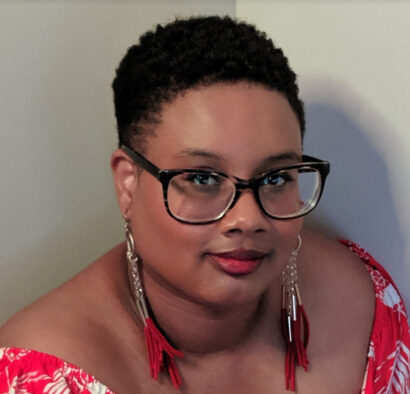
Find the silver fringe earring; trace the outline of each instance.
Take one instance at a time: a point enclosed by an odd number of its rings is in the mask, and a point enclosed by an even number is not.
[[[127,249],[126,255],[128,264],[128,276],[134,299],[138,311],[144,326],[144,332],[148,355],[151,377],[158,381],[159,372],[167,370],[173,385],[177,389],[181,386],[182,382],[174,357],[183,357],[183,353],[171,346],[167,340],[159,330],[155,323],[150,316],[142,282],[140,272],[140,266],[141,260],[136,252],[134,240],[128,220],[126,221],[125,228]]]
[[[295,367],[296,362],[306,370],[308,365],[306,350],[309,338],[309,325],[306,313],[302,303],[297,280],[298,282],[296,259],[302,244],[301,236],[298,234],[298,245],[296,249],[292,251],[291,255],[282,273],[282,302],[281,317],[282,333],[286,343],[285,373],[286,383],[286,390],[295,391]]]

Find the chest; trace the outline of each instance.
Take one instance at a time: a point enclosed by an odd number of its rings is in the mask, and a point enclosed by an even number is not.
[[[188,392],[198,394],[212,393],[239,394],[257,393],[276,394],[290,394],[285,388],[284,366],[282,362],[280,365],[256,365],[252,368],[238,368],[237,372],[233,371],[217,378],[212,379],[201,379],[196,386],[192,383],[189,384],[190,388]],[[364,375],[364,369],[361,365],[357,365],[357,370],[352,372],[352,368],[343,368],[339,362],[324,362],[319,365],[312,366],[307,372],[299,368],[296,373],[296,392],[306,394],[326,394],[330,393],[335,394],[346,394],[359,393],[361,388]]]
[[[238,394],[260,393],[265,394],[290,394],[285,388],[284,365],[282,355],[262,354],[251,354],[242,361],[236,358],[219,360],[213,360],[209,364],[204,362],[198,363],[184,362],[180,369],[183,380],[183,385],[179,391],[184,394],[207,394],[211,393]],[[296,393],[309,394],[346,394],[359,393],[362,386],[366,362],[349,355],[343,356],[337,355],[320,358],[312,356],[308,372],[298,367],[296,373]],[[146,393],[159,394],[178,393],[170,384],[167,375],[162,374],[158,382],[154,381],[147,373],[137,374],[135,381],[132,377],[126,381],[119,382],[116,386],[118,393]]]

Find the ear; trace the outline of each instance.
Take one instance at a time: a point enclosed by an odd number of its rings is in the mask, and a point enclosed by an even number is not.
[[[129,212],[131,208],[133,199],[133,190],[135,190],[137,178],[137,173],[133,162],[125,152],[120,149],[116,149],[111,156],[110,165],[112,170],[115,189],[120,210],[122,215],[125,219],[130,218]]]

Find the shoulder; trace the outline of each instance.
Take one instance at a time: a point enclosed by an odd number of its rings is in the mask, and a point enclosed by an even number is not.
[[[131,304],[127,281],[126,265],[121,263],[125,252],[124,245],[120,245],[92,264],[72,279],[27,307],[12,317],[0,330],[0,347],[28,353],[28,357],[35,357],[45,365],[62,363],[57,371],[74,369],[88,378],[94,379],[97,385],[90,392],[107,392],[99,382],[103,382],[109,387],[117,387],[127,380],[131,380],[130,387],[138,387],[141,376],[136,377],[135,369],[139,372],[139,354],[145,345],[142,338],[135,335],[136,323],[130,312]],[[39,371],[35,367],[32,371],[33,364],[27,363],[19,369],[20,373],[26,372],[31,376]],[[9,361],[5,361],[3,353],[3,368],[5,363],[10,367]],[[33,392],[44,392],[40,389]],[[122,378],[119,382],[118,377]]]
[[[75,328],[79,328],[77,320],[83,318],[87,319],[87,316],[81,316],[81,299],[85,298],[85,290],[77,277],[75,277],[68,282],[37,300],[10,318],[0,330],[0,346],[10,346],[24,348],[38,349],[45,352],[50,352],[49,344],[54,343],[60,343],[60,347],[65,345],[57,339],[66,334]]]
[[[323,290],[321,291],[327,293],[334,303],[334,297],[331,297],[332,294],[337,295],[338,303],[354,303],[354,305],[361,306],[372,310],[374,306],[375,292],[372,280],[364,260],[355,252],[338,241],[310,231],[303,231],[303,248],[301,251],[301,269],[304,270],[307,280],[316,284]]]
[[[106,323],[106,312],[118,297],[115,295],[116,275],[112,274],[104,256],[92,264],[73,278],[56,289],[37,300],[27,307],[10,318],[0,329],[0,347],[10,347],[32,349],[55,355],[67,360],[77,360],[79,349],[91,348],[101,342],[104,334],[108,331],[105,327]]]
[[[366,376],[363,393],[384,392],[390,389],[392,394],[407,392],[410,387],[410,333],[405,306],[398,289],[390,276],[383,266],[367,251],[351,241],[342,241],[343,245],[347,247],[361,259],[365,264],[373,283],[376,298],[372,332],[370,339],[366,371]],[[392,381],[396,383],[391,386]]]
[[[323,358],[327,360],[328,369],[336,376],[340,371],[344,371],[355,380],[358,386],[363,376],[373,324],[375,313],[375,292],[371,278],[364,262],[348,248],[336,241],[311,232],[304,232],[299,266],[302,298],[310,321],[311,329],[311,338],[310,347],[313,360],[311,365],[315,362],[320,363]]]

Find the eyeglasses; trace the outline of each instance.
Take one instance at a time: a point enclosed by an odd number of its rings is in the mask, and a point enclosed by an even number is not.
[[[120,147],[133,161],[160,181],[162,185],[165,207],[170,216],[178,221],[189,224],[208,224],[221,219],[235,205],[243,190],[251,189],[260,208],[270,218],[281,220],[292,219],[306,215],[314,209],[319,202],[330,167],[329,162],[303,155],[302,162],[269,171],[249,180],[245,180],[216,171],[197,169],[160,169],[138,152],[124,144]]]

